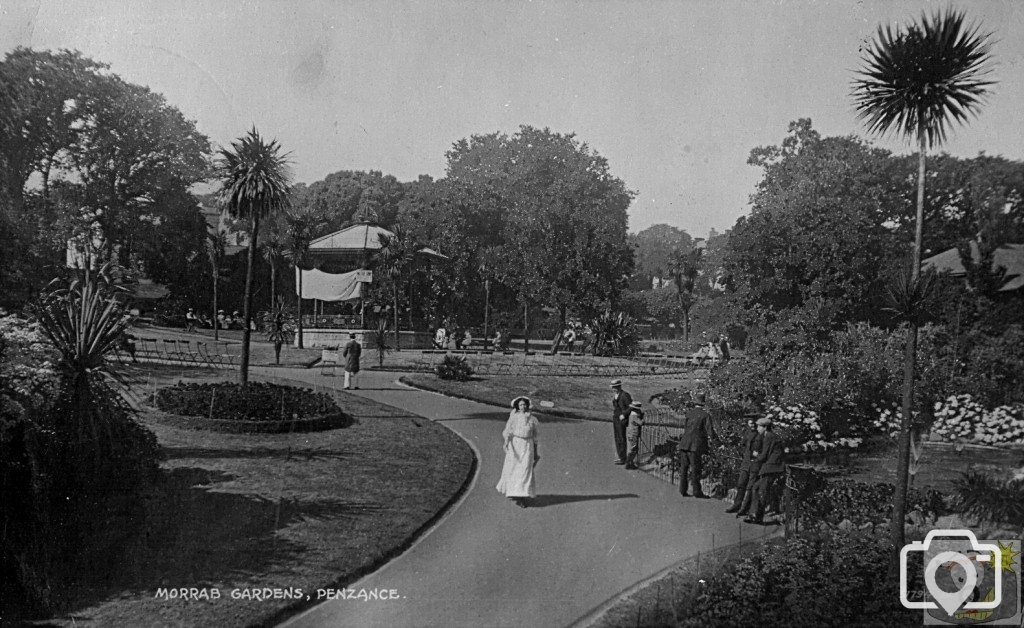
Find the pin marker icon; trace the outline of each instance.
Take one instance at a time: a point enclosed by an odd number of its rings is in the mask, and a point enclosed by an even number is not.
[[[942,609],[950,616],[961,607],[966,600],[970,598],[977,583],[977,574],[974,565],[970,559],[962,553],[950,551],[938,553],[928,564],[924,573],[926,585],[929,592]],[[936,582],[936,571],[944,565],[951,562],[955,563],[964,569],[964,579],[963,588],[954,592],[943,591]]]

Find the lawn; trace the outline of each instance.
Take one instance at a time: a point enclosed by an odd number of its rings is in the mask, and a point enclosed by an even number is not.
[[[141,518],[111,524],[105,533],[119,536],[118,551],[69,589],[68,612],[57,619],[62,626],[88,621],[103,625],[173,625],[236,626],[273,623],[316,601],[316,589],[348,584],[401,551],[459,495],[471,475],[475,462],[470,446],[444,427],[394,408],[338,392],[339,405],[357,421],[348,428],[314,433],[243,435],[184,430],[163,424],[159,410],[147,409],[140,418],[156,434],[166,456],[163,479],[146,501]],[[226,373],[167,367],[147,367],[131,371],[141,398],[154,389],[180,380],[201,381],[224,379]],[[220,592],[219,600],[169,600],[156,597],[159,588],[183,588]],[[302,590],[298,599],[232,599],[254,589]]]
[[[212,330],[198,330],[194,332],[186,332],[180,329],[148,326],[131,328],[132,335],[138,338],[189,340],[194,348],[195,341],[204,342],[211,346],[214,342]],[[321,349],[317,348],[298,349],[286,344],[281,351],[281,366],[291,366],[308,367],[320,359]],[[250,349],[250,364],[254,366],[275,366],[274,346],[264,340],[264,335],[254,331],[251,336]],[[227,343],[229,353],[241,356],[241,330],[222,330],[219,335],[220,341]]]
[[[552,402],[554,411],[567,413],[575,417],[606,421],[611,421],[611,396],[610,379],[605,377],[496,376],[483,377],[464,382],[440,379],[434,374],[418,373],[403,377],[402,381],[411,385],[458,397],[463,397],[505,407],[518,395],[530,396],[536,407],[541,401]],[[650,404],[651,397],[672,388],[691,387],[706,376],[706,371],[699,370],[685,374],[670,376],[642,376],[622,379],[624,390],[630,393],[635,401]],[[538,407],[541,412],[547,411]]]

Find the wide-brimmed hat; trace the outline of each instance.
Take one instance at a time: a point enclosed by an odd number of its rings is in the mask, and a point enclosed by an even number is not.
[[[519,401],[524,400],[527,402],[528,407],[532,407],[532,402],[528,397],[524,396],[519,396],[512,400],[511,405],[512,409],[516,409]]]
[[[617,379],[611,381],[610,386],[613,387],[617,387],[622,385],[622,384],[621,380]]]
[[[630,403],[629,407],[633,409],[638,409],[638,410],[642,408],[642,403],[640,402],[633,402],[631,403]]]
[[[772,424],[772,419],[767,417],[762,417],[756,420],[756,425],[761,426],[770,427]]]

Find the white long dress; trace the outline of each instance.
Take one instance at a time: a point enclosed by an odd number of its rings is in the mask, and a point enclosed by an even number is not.
[[[532,414],[513,410],[502,433],[506,451],[501,477],[496,489],[507,497],[535,497],[534,455],[536,450],[537,420]]]

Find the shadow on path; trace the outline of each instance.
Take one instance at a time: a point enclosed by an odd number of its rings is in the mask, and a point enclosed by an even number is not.
[[[457,417],[440,419],[436,419],[437,422],[449,422],[475,420],[480,420],[500,422],[506,422],[509,417],[508,411],[496,410],[492,412],[460,412]],[[540,416],[540,424],[571,423],[582,423],[582,420],[549,415],[542,412],[535,412],[533,413]]]
[[[639,495],[632,493],[621,493],[617,494],[591,494],[587,495],[583,494],[567,495],[539,495],[529,501],[529,507],[543,507],[571,503],[587,501],[606,501],[614,499],[638,499]]]

